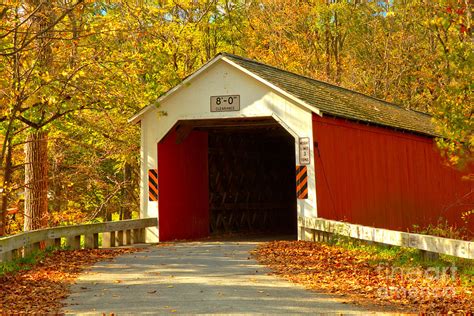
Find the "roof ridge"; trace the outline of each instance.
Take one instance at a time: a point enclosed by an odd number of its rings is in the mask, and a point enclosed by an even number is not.
[[[334,88],[342,90],[348,92],[357,94],[374,100],[395,108],[406,111],[419,113],[432,118],[432,115],[428,113],[417,110],[404,108],[401,105],[371,96],[358,91],[347,88],[334,84],[307,76],[303,75],[273,66],[250,58],[237,55],[225,52],[222,52],[217,55],[227,56],[233,58],[239,59],[266,67],[272,68],[276,70],[280,71],[296,76],[310,80],[327,86],[330,88]]]
[[[357,91],[282,69],[248,58],[225,52],[220,52],[194,72],[188,76],[180,83],[159,97],[157,101],[143,108],[131,118],[129,122],[137,122],[144,113],[155,106],[156,102],[161,102],[165,98],[179,89],[190,80],[204,71],[211,65],[220,60],[226,60],[243,71],[248,71],[249,75],[261,78],[271,88],[281,92],[295,101],[302,101],[301,105],[313,112],[316,110],[321,113],[338,117],[375,124],[400,130],[407,131],[432,137],[440,137],[436,130],[430,114],[411,109],[407,109],[393,103],[370,96]]]

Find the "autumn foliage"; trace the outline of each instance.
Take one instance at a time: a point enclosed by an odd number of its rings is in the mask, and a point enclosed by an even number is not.
[[[48,133],[49,188],[48,193],[48,225],[53,226],[113,217],[128,218],[138,209],[138,127],[127,123],[127,119],[142,107],[154,102],[160,95],[180,82],[218,53],[225,51],[249,57],[291,71],[339,85],[416,110],[432,113],[441,138],[437,142],[452,164],[461,165],[472,162],[473,133],[472,106],[473,55],[471,3],[467,0],[359,1],[285,0],[235,1],[228,0],[122,1],[37,1],[15,0],[0,5],[0,235],[17,233],[25,217],[9,212],[13,209],[23,210],[25,179],[23,144],[31,130],[42,130]]]
[[[441,313],[454,312],[471,313],[474,309],[474,296],[471,288],[463,287],[454,267],[450,269],[439,268],[423,269],[419,267],[395,267],[389,262],[376,264],[372,255],[360,250],[349,250],[341,247],[320,243],[300,241],[277,241],[264,244],[254,252],[260,263],[267,265],[277,274],[293,282],[302,284],[306,287],[315,290],[335,294],[342,297],[347,301],[362,304],[376,304],[391,310],[406,312],[436,312]]]

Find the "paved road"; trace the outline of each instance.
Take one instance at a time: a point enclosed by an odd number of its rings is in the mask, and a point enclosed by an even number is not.
[[[269,271],[250,258],[249,251],[255,248],[258,242],[244,242],[228,241],[226,242],[200,242],[178,243],[162,247],[150,246],[146,252],[125,255],[118,257],[115,261],[98,263],[80,277],[72,288],[72,293],[66,301],[67,305],[64,311],[69,314],[82,314],[115,313],[115,315],[134,314],[265,314],[335,313],[365,313],[369,312],[355,305],[346,304],[327,295],[312,292],[272,275],[268,275]]]

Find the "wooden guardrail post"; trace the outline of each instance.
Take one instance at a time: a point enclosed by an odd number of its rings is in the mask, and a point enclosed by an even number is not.
[[[60,247],[61,245],[61,238],[51,238],[53,239],[48,239],[45,241],[45,245],[47,248],[50,247]]]
[[[107,232],[103,233],[102,238],[102,247],[105,248],[110,248],[115,247],[116,243],[115,236],[115,232],[113,231],[111,232]]]
[[[75,236],[67,237],[66,241],[66,245],[72,249],[79,249],[81,248],[80,241],[80,235]]]
[[[125,231],[121,230],[117,232],[117,246],[123,246],[124,244],[124,232]]]
[[[90,234],[86,234],[85,237],[84,242],[85,240],[84,247],[86,249],[95,249],[99,248],[99,242],[98,233],[92,233]]]
[[[439,259],[439,254],[437,253],[424,250],[420,250],[421,256],[423,260],[428,261],[433,261]]]
[[[9,261],[13,259],[13,252],[11,251],[2,251],[2,247],[0,245],[0,262],[4,262]]]
[[[137,229],[133,229],[132,234],[132,243],[135,244],[140,243],[144,243],[145,241],[145,229],[141,228]]]
[[[15,249],[7,252],[9,252],[9,254],[7,256],[8,260],[7,258],[6,261],[11,260],[13,260],[22,256],[21,249]]]
[[[125,244],[127,245],[131,245],[132,243],[132,234],[130,229],[129,229],[125,231]]]
[[[40,242],[36,242],[31,244],[23,246],[24,255],[26,256],[31,254],[39,250],[40,248]]]

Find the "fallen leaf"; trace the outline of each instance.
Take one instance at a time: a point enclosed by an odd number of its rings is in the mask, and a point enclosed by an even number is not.
[[[310,289],[339,295],[344,294],[353,304],[372,304],[383,305],[398,311],[413,312],[445,313],[451,311],[455,313],[472,310],[474,298],[470,290],[461,286],[460,279],[444,278],[432,278],[421,270],[417,273],[411,271],[408,277],[398,273],[396,269],[391,270],[391,275],[387,278],[387,272],[378,266],[371,263],[371,255],[361,250],[352,250],[337,246],[323,243],[300,241],[276,241],[263,244],[251,253],[261,263],[271,268],[273,274],[283,277],[292,282],[301,284]]]
[[[118,248],[114,249],[93,249],[73,250],[69,251],[63,250],[57,250],[47,254],[41,261],[30,267],[30,270],[21,270],[14,273],[8,273],[0,276],[0,315],[7,314],[60,314],[63,304],[62,300],[68,296],[70,291],[70,287],[75,281],[79,274],[83,273],[85,269],[100,261],[110,261],[115,257],[123,254],[141,251],[139,248]],[[85,286],[80,286],[82,290],[89,289]],[[88,274],[96,274],[96,272],[87,271]],[[93,286],[99,284],[98,282],[92,282]],[[32,298],[34,298],[34,303],[32,303]]]

